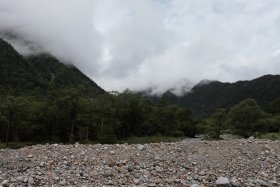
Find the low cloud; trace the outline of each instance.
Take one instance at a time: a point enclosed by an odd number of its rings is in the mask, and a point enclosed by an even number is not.
[[[251,79],[268,73],[279,74],[280,28],[279,24],[280,18],[280,2],[276,0],[239,0],[235,1],[213,0],[198,1],[194,0],[187,1],[183,0],[137,0],[133,1],[127,0],[120,1],[110,0],[85,0],[81,1],[75,0],[0,0],[0,32],[2,37],[8,38],[17,49],[23,54],[46,52],[50,53],[66,63],[70,63],[76,66],[107,90],[116,90],[121,91],[127,88],[134,90],[141,90],[154,87],[153,93],[159,94],[173,87],[175,93],[179,94],[187,90],[202,79],[226,81],[234,81],[242,79]]]

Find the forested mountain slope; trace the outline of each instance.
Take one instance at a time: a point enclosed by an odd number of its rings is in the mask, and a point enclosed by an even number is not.
[[[256,100],[259,105],[265,108],[267,104],[275,99],[280,96],[280,75],[266,75],[256,79],[248,81],[240,81],[233,83],[223,83],[218,81],[214,81],[207,84],[199,84],[193,87],[190,92],[186,93],[183,97],[178,97],[170,92],[166,92],[161,99],[166,101],[168,103],[177,104],[186,107],[196,114],[201,115],[208,115],[213,114],[216,109],[220,107],[228,108],[239,102],[244,99],[248,98],[252,98]]]
[[[60,62],[55,58],[51,56],[46,54],[42,54],[37,56],[33,56],[25,58],[20,55],[13,47],[4,40],[0,39],[0,87],[2,92],[16,93],[21,94],[26,92],[36,94],[43,93],[49,90],[56,89],[72,88],[83,87],[86,91],[83,93],[93,97],[102,94],[106,92],[95,83],[76,68],[73,66],[68,66]]]

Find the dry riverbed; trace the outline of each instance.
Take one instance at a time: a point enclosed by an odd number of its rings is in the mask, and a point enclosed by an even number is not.
[[[275,141],[251,139],[237,139],[235,140],[209,141],[195,140],[184,140],[180,142],[172,143],[159,143],[140,145],[129,145],[125,144],[107,145],[83,145],[79,144],[69,145],[61,145],[57,144],[45,145],[37,145],[15,150],[8,149],[0,150],[0,187],[31,186],[146,186],[172,186],[185,187],[190,186],[194,187],[203,186],[280,186],[280,141]]]

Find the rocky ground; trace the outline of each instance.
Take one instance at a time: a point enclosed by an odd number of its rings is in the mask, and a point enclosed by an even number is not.
[[[175,143],[159,143],[140,145],[129,145],[125,144],[115,145],[82,145],[77,143],[74,145],[61,145],[57,144],[45,145],[37,145],[16,150],[6,149],[0,151],[0,187],[8,186],[12,187],[17,186],[172,186],[185,187],[190,186],[194,187],[205,186],[280,186],[280,141],[275,141],[250,139],[246,140],[238,140],[207,141],[197,140],[186,140]]]

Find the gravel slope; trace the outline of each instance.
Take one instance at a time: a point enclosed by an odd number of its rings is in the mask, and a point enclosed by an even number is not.
[[[218,185],[225,186],[280,186],[280,141],[258,140],[240,140],[207,141],[197,140],[186,140],[175,143],[160,143],[140,145],[130,145],[124,144],[118,145],[83,145],[79,144],[71,145],[60,145],[56,144],[48,145],[37,145],[16,150],[6,149],[0,151],[0,186],[70,186],[176,186],[180,187],[191,186],[214,186]]]

